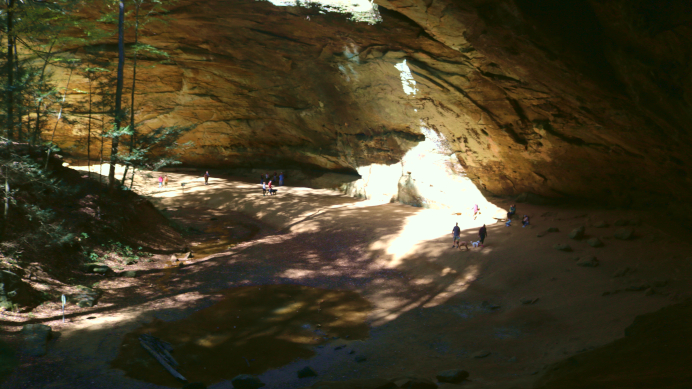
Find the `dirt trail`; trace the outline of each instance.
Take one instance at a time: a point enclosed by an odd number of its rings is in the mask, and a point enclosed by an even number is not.
[[[137,177],[134,189],[152,200],[157,206],[181,217],[204,211],[208,221],[215,214],[241,214],[259,226],[252,239],[172,270],[153,269],[110,290],[94,309],[72,309],[68,324],[60,324],[57,316],[43,321],[62,332],[45,357],[35,360],[25,359],[3,387],[146,388],[159,386],[126,377],[123,371],[111,367],[126,334],[154,320],[180,320],[223,299],[227,289],[240,286],[294,284],[310,287],[356,292],[372,304],[369,337],[364,340],[339,339],[323,348],[314,347],[314,355],[265,372],[259,376],[271,388],[299,388],[321,380],[338,380],[361,377],[391,377],[407,374],[429,377],[441,370],[464,367],[477,385],[528,387],[540,376],[544,366],[617,339],[637,315],[654,311],[690,295],[692,270],[689,245],[660,228],[661,219],[647,213],[519,205],[518,213],[532,215],[532,225],[523,229],[517,220],[510,228],[486,215],[475,221],[468,216],[469,203],[448,211],[425,210],[398,204],[382,204],[345,197],[333,191],[280,186],[278,196],[262,196],[259,184],[215,176],[206,187],[200,174],[169,173],[169,188],[157,189],[156,178]],[[462,229],[462,240],[476,240],[478,227],[486,222],[489,233],[485,247],[462,251],[451,248],[451,229],[457,221]],[[624,241],[613,239],[618,218],[634,223],[635,239]],[[320,376],[298,380],[296,371],[309,364]],[[593,255],[600,261],[597,267],[578,267],[576,259]],[[586,239],[570,240],[567,233],[579,226],[586,226]],[[586,243],[589,237],[599,237],[605,246],[596,249]],[[572,252],[561,252],[552,247],[558,243],[571,245]],[[356,362],[350,349],[367,358],[366,362]],[[230,381],[221,381],[212,388],[231,388]],[[550,226],[560,230],[536,236]],[[164,291],[155,284],[167,276]],[[618,270],[630,268],[623,276],[613,277]],[[601,220],[608,221],[608,227],[594,227]]]

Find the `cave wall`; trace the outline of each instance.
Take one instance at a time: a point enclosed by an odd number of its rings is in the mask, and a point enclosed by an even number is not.
[[[682,0],[562,0],[377,0],[384,22],[374,25],[354,22],[339,14],[322,13],[316,8],[278,7],[266,2],[217,0],[201,4],[182,0],[170,11],[171,23],[144,30],[142,41],[172,53],[170,64],[154,64],[154,58],[140,60],[136,112],[142,130],[163,125],[194,125],[194,129],[182,139],[195,141],[195,147],[181,158],[186,164],[213,167],[307,167],[349,172],[371,164],[398,163],[407,151],[424,139],[423,127],[440,135],[440,149],[455,155],[470,179],[485,193],[508,196],[526,192],[552,197],[572,197],[596,199],[625,206],[690,200],[690,140],[692,75],[689,58],[692,48],[692,6]],[[84,117],[77,115],[73,125],[62,126],[58,137],[61,144],[69,147],[83,130]],[[89,50],[115,63],[113,43],[76,50],[78,56]],[[404,89],[401,70],[404,60],[416,84]],[[85,78],[75,74],[72,84],[85,91]],[[84,101],[84,94],[70,93],[70,102]],[[66,75],[55,70],[60,83]]]

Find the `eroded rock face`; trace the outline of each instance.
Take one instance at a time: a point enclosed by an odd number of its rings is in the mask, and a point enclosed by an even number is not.
[[[685,1],[621,0],[598,1],[492,0],[377,0],[384,22],[373,26],[349,21],[342,15],[322,14],[314,8],[278,7],[262,1],[213,1],[203,4],[182,0],[170,11],[174,20],[165,26],[152,26],[145,31],[141,40],[171,53],[172,63],[147,68],[155,59],[140,59],[136,110],[142,130],[165,125],[194,125],[194,129],[182,140],[194,140],[196,147],[182,157],[185,163],[213,167],[312,167],[351,172],[364,165],[396,163],[431,130],[440,136],[439,148],[456,157],[470,178],[482,190],[503,196],[529,192],[548,197],[571,196],[604,200],[627,206],[666,196],[672,200],[689,200],[690,175],[691,71],[688,59],[692,50],[692,5]],[[70,146],[85,127],[63,127],[58,142]],[[115,62],[113,46],[102,46],[98,54]],[[73,75],[72,86],[87,91],[86,79]],[[84,101],[85,95],[72,94],[71,102]]]

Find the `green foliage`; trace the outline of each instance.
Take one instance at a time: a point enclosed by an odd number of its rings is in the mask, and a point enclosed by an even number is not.
[[[153,256],[153,254],[148,252],[142,251],[142,246],[135,249],[118,241],[110,240],[105,244],[101,244],[98,250],[101,254],[100,254],[95,251],[89,254],[88,259],[92,262],[101,262],[105,259],[108,258],[119,261],[124,264],[128,264],[137,262],[143,258],[148,258]]]

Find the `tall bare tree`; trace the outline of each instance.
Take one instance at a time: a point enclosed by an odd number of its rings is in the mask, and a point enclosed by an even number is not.
[[[115,165],[117,160],[120,126],[123,118],[121,106],[122,101],[123,79],[124,57],[125,59],[124,46],[124,2],[120,0],[119,5],[118,38],[118,46],[119,56],[117,74],[116,92],[115,101],[115,118],[114,133],[112,139],[109,175],[109,187],[111,190],[115,189],[117,182],[115,178]]]

